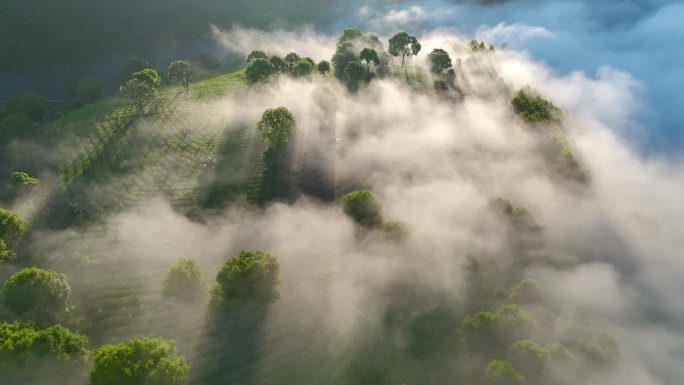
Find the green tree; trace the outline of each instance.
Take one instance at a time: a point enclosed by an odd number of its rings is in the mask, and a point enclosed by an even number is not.
[[[502,360],[492,360],[487,365],[481,383],[483,385],[522,385],[526,384],[526,379],[519,373],[515,369],[508,361]]]
[[[237,257],[233,257],[226,261],[217,274],[216,283],[212,290],[212,305],[217,308],[230,309],[240,308],[244,306],[251,306],[262,307],[276,301],[280,296],[278,285],[280,281],[278,259],[270,253],[260,250],[242,250]]]
[[[182,258],[171,266],[164,277],[162,295],[167,298],[174,298],[186,301],[193,301],[199,299],[206,291],[206,283],[203,276],[201,268],[197,261],[192,258]]]
[[[405,223],[397,221],[383,223],[381,230],[384,239],[395,241],[400,241],[406,238],[409,234],[409,228]]]
[[[442,49],[436,48],[429,55],[429,60],[431,67],[431,72],[435,74],[442,74],[444,70],[446,70],[452,67],[452,61],[450,57],[446,51]]]
[[[460,330],[464,336],[470,350],[474,352],[487,350],[497,346],[502,335],[500,319],[497,313],[486,311],[481,311],[466,317],[461,321]]]
[[[399,32],[392,37],[389,41],[389,53],[394,57],[401,56],[402,60],[401,65],[405,70],[405,60],[406,56],[417,55],[420,51],[422,47],[415,36],[410,35],[405,32]],[[406,75],[408,77],[407,72]]]
[[[270,76],[274,73],[274,69],[270,62],[266,59],[261,58],[257,58],[250,62],[246,70],[246,76],[248,81],[252,84],[259,82],[263,82],[267,81]]]
[[[324,76],[331,71],[331,67],[330,62],[329,62],[325,60],[320,61],[317,66],[317,71],[322,75]]]
[[[29,191],[34,187],[39,184],[39,180],[31,177],[28,173],[21,171],[16,171],[11,174],[6,184],[5,194],[6,198],[11,200],[20,194],[25,193]]]
[[[302,59],[295,64],[292,68],[292,72],[293,76],[298,77],[307,76],[314,72],[315,65],[308,60]]]
[[[352,61],[347,64],[344,72],[347,86],[350,92],[357,92],[362,81],[366,80],[366,70],[364,66],[358,61]]]
[[[541,226],[536,221],[532,214],[525,208],[521,206],[516,206],[509,200],[501,198],[496,198],[491,201],[490,205],[494,211],[501,215],[516,231],[530,233],[535,233],[541,231]]]
[[[381,226],[383,222],[382,215],[382,206],[373,193],[367,190],[355,190],[345,195],[342,199],[342,204],[343,212],[357,223],[365,227],[374,228]]]
[[[0,141],[16,137],[29,135],[35,132],[35,131],[38,126],[34,121],[23,115],[18,113],[11,113],[0,120]]]
[[[146,82],[133,77],[121,87],[121,91],[131,102],[131,103],[136,109],[138,115],[143,116],[148,105],[156,99],[156,89]]]
[[[599,367],[604,367],[614,363],[618,355],[617,343],[614,339],[606,335],[601,334],[599,335],[595,335],[585,336],[577,340],[573,347],[583,355],[587,362]]]
[[[366,70],[369,75],[370,73],[370,65],[376,66],[380,64],[380,60],[376,51],[370,48],[364,48],[361,52],[359,57],[361,61],[366,63]]]
[[[511,100],[511,104],[514,110],[523,121],[530,122],[546,122],[556,120],[555,115],[558,113],[559,109],[550,102],[535,94],[530,90],[521,89],[514,94]]]
[[[0,208],[0,239],[4,239],[7,244],[12,245],[19,240],[20,240],[24,233],[25,229],[24,224],[20,217],[15,213]]]
[[[469,43],[469,45],[472,51],[475,52],[485,50],[485,43],[483,42],[479,42],[476,40],[471,40]]]
[[[513,304],[507,304],[498,308],[496,312],[501,329],[503,342],[507,342],[507,343],[528,335],[536,328],[536,323],[533,315],[521,309],[520,306]]]
[[[93,76],[88,76],[80,80],[77,85],[76,92],[81,102],[85,104],[89,104],[101,99],[105,91],[105,87],[103,83],[97,78]]]
[[[448,90],[450,88],[449,87],[448,83],[443,80],[435,80],[433,84],[433,86],[436,91],[443,92]]]
[[[16,114],[24,116],[34,122],[40,121],[46,116],[45,98],[33,92],[25,92],[19,95],[10,97],[6,99],[0,115],[1,116],[5,117],[9,115]]]
[[[26,318],[34,320],[40,323],[50,323],[58,319],[62,313],[68,310],[68,301],[71,290],[70,286],[66,279],[65,275],[54,271],[33,267],[22,269],[8,278],[4,285],[5,304],[9,309]]]
[[[267,55],[264,51],[258,50],[253,50],[247,57],[246,62],[248,63],[259,58],[268,60],[268,56]]]
[[[89,385],[178,385],[184,382],[188,369],[185,359],[177,354],[175,344],[159,338],[144,338],[131,340],[124,344],[112,345],[103,345],[94,352],[94,363],[90,373]]]
[[[338,43],[340,43],[346,41],[353,41],[361,38],[364,36],[362,31],[356,28],[348,28],[343,30],[343,32],[338,39]]]
[[[14,262],[16,258],[16,254],[10,249],[9,249],[4,241],[5,240],[0,239],[0,263]]]
[[[120,74],[118,78],[118,85],[122,85],[132,78],[134,73],[139,72],[147,68],[151,68],[151,64],[146,60],[135,58],[131,58],[125,67]]]
[[[15,188],[18,186],[34,186],[39,184],[39,180],[30,176],[28,173],[21,171],[17,171],[12,173],[11,173],[9,178],[7,182],[7,188]]]
[[[264,112],[261,119],[256,125],[261,134],[262,141],[266,144],[268,148],[281,151],[288,142],[290,137],[296,132],[296,121],[292,113],[286,107],[281,107],[273,109],[269,109]]]
[[[33,323],[24,323],[16,321],[11,323],[0,323],[0,378],[17,380],[13,383],[31,383],[40,372],[40,367],[48,360],[55,360],[63,364],[75,364],[78,369],[87,361],[87,353],[88,337],[72,331],[58,324],[45,329],[37,329]]]
[[[182,60],[178,60],[173,62],[169,65],[168,72],[168,78],[173,81],[179,82],[184,90],[187,92],[189,91],[189,84],[192,72],[192,68],[190,63]]]
[[[291,52],[286,55],[284,59],[288,66],[288,68],[291,72],[293,66],[300,60],[301,60],[300,56],[294,52]]]
[[[156,70],[149,68],[147,68],[135,73],[131,76],[131,80],[137,80],[145,84],[154,89],[158,88],[161,83],[161,78]]]
[[[361,40],[364,36],[362,32],[355,28],[346,28],[338,39],[335,52],[332,58],[331,62],[334,69],[334,76],[340,80],[345,80],[345,69],[350,62],[358,60],[357,53],[358,53],[355,47],[357,41]]]
[[[161,82],[161,78],[156,70],[150,68],[146,68],[131,75],[131,79],[124,84],[121,89],[125,95],[129,98],[134,106],[135,106],[139,116],[144,115],[146,107],[157,98],[157,89]]]
[[[549,355],[545,349],[535,342],[528,339],[523,339],[515,342],[508,347],[506,356],[509,362],[522,373],[529,377],[534,377],[540,375],[545,368]]]
[[[510,290],[509,299],[510,303],[520,304],[524,304],[533,303],[537,302],[541,300],[541,291],[539,285],[535,280],[528,278],[524,278]]]
[[[269,60],[269,61],[273,68],[276,73],[281,73],[285,72],[288,68],[288,64],[286,63],[284,59],[279,56],[275,55],[273,55]]]

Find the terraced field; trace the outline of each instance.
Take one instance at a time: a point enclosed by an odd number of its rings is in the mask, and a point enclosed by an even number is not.
[[[78,216],[86,218],[101,218],[105,215],[123,210],[147,198],[161,194],[181,211],[190,212],[207,205],[211,206],[244,193],[246,184],[253,172],[248,168],[254,165],[258,166],[259,144],[253,127],[231,127],[201,120],[193,120],[190,112],[194,106],[246,88],[243,71],[239,71],[195,83],[189,96],[173,88],[162,89],[157,103],[152,107],[149,116],[136,120],[132,108],[119,99],[108,100],[71,113],[57,120],[50,128],[51,139],[60,150],[59,185],[60,201],[67,202]]]
[[[188,96],[174,88],[161,89],[158,102],[144,119],[136,118],[133,109],[122,99],[109,99],[70,113],[53,122],[49,130],[49,139],[59,151],[59,186],[52,201],[65,206],[76,229],[98,223],[101,219],[134,207],[149,198],[163,196],[178,211],[196,219],[232,204],[260,204],[263,196],[270,196],[263,179],[267,175],[261,157],[262,145],[255,127],[217,120],[193,119],[192,110],[210,105],[228,93],[239,92],[247,87],[243,72],[239,71],[194,83]],[[92,231],[86,236],[77,236],[71,255],[51,262],[56,269],[67,272],[73,285],[75,302],[88,318],[74,321],[89,336],[92,346],[123,341],[134,337],[157,336],[174,340],[191,365],[189,384],[303,384],[336,382],[335,355],[342,361],[347,350],[343,337],[338,341],[317,337],[321,335],[341,336],[340,331],[312,332],[320,329],[322,313],[301,318],[308,305],[292,296],[280,300],[265,319],[225,324],[221,321],[207,319],[205,304],[178,304],[161,297],[161,284],[167,266],[141,269],[134,256],[124,260],[109,255],[118,235]],[[289,195],[304,193],[327,201],[335,197],[332,158],[317,151],[291,148],[298,165],[292,177]],[[333,127],[322,127],[330,132],[330,145],[334,146]],[[62,210],[53,220],[60,223],[65,217]],[[204,266],[209,271],[217,266]]]

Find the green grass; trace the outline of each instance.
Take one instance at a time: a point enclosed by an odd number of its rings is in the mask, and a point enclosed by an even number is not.
[[[196,212],[207,205],[206,200],[225,202],[240,196],[252,174],[251,166],[259,163],[254,159],[255,145],[254,127],[234,127],[197,119],[193,112],[194,106],[206,100],[217,99],[228,94],[245,90],[247,86],[243,70],[208,78],[191,84],[190,93],[186,94],[179,87],[171,86],[160,89],[158,100],[142,120],[136,117],[133,109],[124,98],[109,98],[63,115],[51,123],[47,129],[51,143],[58,153],[59,198],[52,200],[62,205],[76,203],[81,209],[80,218],[96,220],[125,209],[149,197],[164,196],[176,207],[185,212]],[[205,183],[209,183],[212,196],[208,198]]]

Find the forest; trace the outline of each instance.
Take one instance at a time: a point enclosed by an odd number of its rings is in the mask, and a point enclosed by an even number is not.
[[[68,385],[361,384],[423,385],[434,384],[506,385],[652,383],[650,362],[640,362],[630,334],[644,325],[628,316],[634,297],[619,289],[641,270],[640,247],[626,240],[611,205],[618,193],[605,191],[608,156],[597,156],[603,147],[576,133],[583,120],[560,107],[548,89],[559,82],[523,55],[488,42],[453,34],[416,34],[398,29],[387,36],[355,28],[342,29],[325,52],[315,52],[304,42],[296,46],[253,45],[237,59],[225,59],[198,44],[195,52],[170,52],[155,45],[170,38],[184,46],[199,40],[209,21],[220,25],[231,21],[216,0],[189,17],[182,12],[189,2],[74,2],[71,7],[88,9],[88,23],[105,23],[101,34],[78,36],[70,8],[40,8],[55,13],[56,32],[40,42],[45,49],[22,50],[46,31],[19,22],[28,2],[10,1],[0,22],[18,38],[0,42],[1,71],[43,72],[46,58],[53,62],[49,70],[72,78],[59,106],[38,92],[27,91],[8,96],[0,108],[0,384]],[[101,59],[122,64],[103,75],[85,75]],[[289,3],[287,12],[298,12],[320,12],[305,1]],[[105,44],[119,23],[129,20],[130,30]],[[260,2],[242,3],[235,13],[253,15]],[[653,308],[653,323],[665,322],[666,316]],[[172,28],[153,17],[178,20]],[[149,52],[147,58],[127,52]]]

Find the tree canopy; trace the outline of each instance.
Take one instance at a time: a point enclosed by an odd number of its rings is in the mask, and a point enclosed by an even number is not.
[[[261,133],[262,141],[270,148],[277,149],[281,149],[288,143],[289,139],[296,131],[296,121],[293,114],[286,107],[277,107],[279,108],[269,109],[264,112],[260,121],[258,122],[257,127]]]
[[[265,251],[253,249],[254,250],[242,250],[239,255],[226,261],[217,274],[216,284],[212,290],[212,303],[216,306],[226,308],[240,307],[246,305],[264,306],[277,300],[280,296],[278,288],[280,267],[278,260],[275,256]]]
[[[156,99],[156,92],[155,87],[151,86],[149,82],[140,80],[136,78],[133,78],[126,82],[121,88],[122,93],[131,101],[131,103],[136,109],[139,116],[144,116],[146,108],[150,103]]]
[[[294,65],[300,60],[301,60],[300,56],[296,53],[295,52],[291,52],[286,55],[284,59],[287,64],[289,69],[291,70]]]
[[[347,64],[344,72],[347,86],[351,92],[356,92],[359,88],[360,84],[366,79],[366,68],[358,61],[352,61]]]
[[[40,183],[39,179],[31,177],[28,173],[21,171],[16,171],[11,173],[7,181],[6,185],[5,194],[6,198],[11,200],[23,192],[27,192],[34,187]]]
[[[0,208],[0,239],[2,239],[6,242],[11,245],[17,241],[23,236],[25,229],[24,224],[20,217],[16,213],[5,210],[2,208]]]
[[[382,207],[379,201],[372,192],[365,190],[355,190],[345,195],[342,199],[342,207],[345,214],[347,215],[357,223],[366,227],[377,227],[381,226],[383,222],[382,215]]]
[[[180,83],[183,89],[187,92],[189,89],[189,84],[192,71],[191,63],[182,60],[178,60],[173,62],[169,65],[168,72],[168,78],[172,80]]]
[[[422,47],[415,36],[412,36],[405,32],[399,32],[392,37],[389,41],[389,53],[393,56],[401,56],[402,60],[402,67],[406,66],[405,65],[405,60],[406,56],[417,55],[420,51]]]
[[[273,55],[269,60],[273,68],[273,69],[276,73],[280,73],[284,72],[288,69],[288,65],[285,61],[284,59],[279,56],[275,55]]]
[[[521,89],[514,94],[511,100],[511,104],[514,110],[520,117],[523,121],[530,122],[540,122],[551,121],[555,119],[555,115],[560,110],[550,102],[537,95],[535,95],[529,90]]]
[[[0,239],[0,263],[7,262],[11,262],[15,260],[16,256],[16,254],[10,249],[9,248],[4,241],[5,240]]]
[[[359,57],[362,61],[366,63],[366,66],[367,72],[370,72],[370,67],[371,65],[376,66],[380,64],[380,60],[376,51],[370,48],[364,48],[361,52]]]
[[[38,122],[44,118],[46,114],[45,98],[33,92],[25,92],[21,94],[7,98],[0,112],[0,117],[4,117],[15,114],[29,119],[34,122]]]
[[[346,79],[345,71],[349,63],[353,61],[358,61],[359,59],[357,55],[358,53],[355,43],[364,37],[363,33],[359,30],[355,28],[349,28],[344,30],[338,39],[335,52],[332,58],[331,62],[334,68],[334,76],[341,81]]]
[[[150,68],[146,68],[142,70],[137,72],[136,72],[131,76],[131,80],[136,80],[147,85],[149,87],[155,89],[159,86],[161,82],[161,78],[156,70]]]
[[[147,68],[151,68],[151,64],[147,60],[136,58],[131,58],[126,65],[119,75],[118,80],[118,84],[122,85],[132,78],[134,73],[141,71]]]
[[[253,84],[260,82],[264,82],[274,73],[274,69],[270,62],[266,59],[262,58],[256,58],[249,63],[246,70],[246,76],[248,81]]]
[[[452,67],[452,61],[449,55],[445,50],[439,48],[435,48],[429,55],[429,59],[431,67],[431,72],[438,74],[444,73],[443,71]]]
[[[144,338],[131,340],[126,343],[115,345],[103,345],[94,352],[94,362],[90,374],[89,385],[177,385],[182,383],[185,379],[188,367],[184,358],[178,355],[174,343],[158,338]]]
[[[264,51],[258,50],[253,50],[247,57],[246,62],[248,63],[260,58],[269,60],[267,55]]]
[[[325,75],[331,71],[331,66],[329,61],[323,60],[317,64],[317,70],[320,74],[325,76]]]
[[[511,362],[515,368],[528,377],[539,375],[545,368],[549,355],[547,351],[537,343],[528,339],[520,340],[515,342],[508,347],[506,356],[509,362]]]
[[[56,325],[43,329],[38,328],[32,323],[25,323],[17,321],[10,323],[0,323],[0,356],[7,359],[0,359],[0,362],[8,362],[14,360],[25,360],[32,356],[41,356],[48,355],[62,361],[82,361],[86,359],[88,339],[86,336],[71,331],[60,325]]]
[[[525,378],[519,373],[515,369],[508,361],[502,360],[492,360],[486,366],[484,375],[481,382],[482,385],[525,385],[527,382]]]
[[[5,305],[11,310],[24,317],[42,323],[48,323],[59,319],[60,314],[67,311],[71,288],[65,275],[54,271],[33,267],[22,269],[8,278],[3,287]]]
[[[32,371],[36,371],[45,360],[50,359],[64,363],[79,364],[86,363],[88,338],[84,335],[72,331],[60,325],[56,325],[43,329],[38,328],[32,323],[24,323],[17,321],[10,323],[0,323],[0,377],[6,379],[17,377],[17,371],[29,372],[29,379]],[[21,376],[25,381],[27,376]]]
[[[298,77],[310,75],[314,70],[315,66],[310,60],[302,59],[293,66],[292,71],[293,76]]]
[[[192,258],[181,258],[169,268],[164,278],[162,294],[168,298],[175,298],[187,301],[191,301],[200,298],[202,294],[206,292],[206,287],[201,268],[197,261]]]

